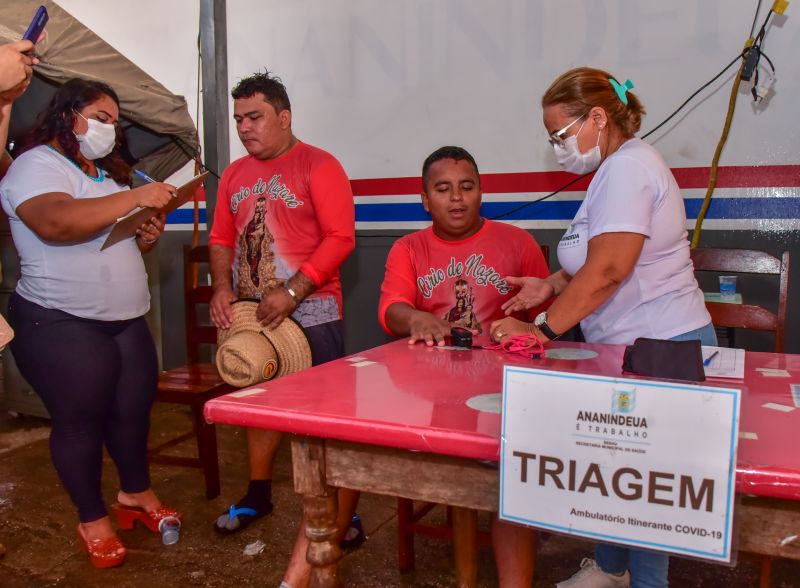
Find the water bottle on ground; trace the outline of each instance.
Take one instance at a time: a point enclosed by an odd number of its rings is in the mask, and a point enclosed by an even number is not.
[[[171,545],[177,543],[180,535],[181,523],[177,517],[171,516],[165,516],[159,523],[159,530],[161,534],[163,545]]]

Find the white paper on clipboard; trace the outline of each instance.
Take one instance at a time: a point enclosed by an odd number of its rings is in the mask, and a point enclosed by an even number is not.
[[[745,353],[744,349],[738,349],[703,345],[702,348],[702,355],[704,362],[704,370],[707,377],[726,378],[733,378],[744,379],[744,374]],[[710,359],[709,364],[705,364]]]
[[[195,192],[209,172],[203,172],[177,188],[177,197],[171,200],[167,205],[160,209],[152,208],[142,208],[117,221],[108,237],[101,248],[103,250],[119,242],[134,236],[137,229],[151,218],[160,213],[168,214],[192,199]]]

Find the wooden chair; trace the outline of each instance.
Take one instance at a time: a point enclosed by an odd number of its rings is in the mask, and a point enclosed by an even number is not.
[[[209,262],[208,246],[190,247],[184,249],[184,293],[187,364],[160,373],[156,401],[186,405],[190,407],[193,418],[193,430],[166,441],[149,450],[151,463],[199,468],[203,470],[207,500],[220,495],[220,484],[215,425],[206,422],[203,416],[203,407],[207,401],[236,389],[222,381],[214,364],[200,362],[201,346],[216,344],[216,329],[213,325],[201,324],[198,307],[207,306],[211,298],[211,286],[197,284],[198,267]],[[164,450],[186,441],[195,436],[199,456],[194,458],[162,454]],[[208,316],[204,308],[201,316]]]
[[[691,251],[691,256],[696,272],[712,272],[738,274],[763,274],[776,276],[778,280],[777,313],[772,312],[760,306],[748,304],[736,304],[706,301],[706,305],[712,318],[712,323],[717,327],[770,331],[775,333],[775,352],[782,353],[784,346],[784,331],[787,309],[790,254],[786,250],[779,259],[763,251],[740,249],[697,248]]]
[[[790,255],[788,251],[783,253],[781,260],[765,252],[753,250],[705,248],[696,248],[690,252],[696,271],[705,271],[738,274],[762,274],[778,276],[778,295],[777,314],[757,305],[724,303],[707,301],[706,305],[715,326],[727,328],[729,333],[738,328],[775,332],[775,353],[782,353],[784,346],[784,331],[787,308]],[[756,554],[760,561],[760,574],[759,587],[768,588],[771,584],[772,557],[766,555]]]
[[[452,509],[447,506],[447,525],[436,525],[422,521],[424,517],[439,505],[435,503],[420,502],[416,506],[414,500],[398,497],[398,550],[399,570],[404,573],[414,570],[415,564],[415,552],[414,535],[421,535],[447,541],[453,541],[453,530]],[[484,531],[477,531],[476,539],[478,547],[491,547],[490,533]],[[477,526],[477,521],[466,523],[470,526]],[[455,559],[459,559],[458,554]]]

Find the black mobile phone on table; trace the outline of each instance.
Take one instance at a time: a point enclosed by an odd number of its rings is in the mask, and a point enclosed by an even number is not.
[[[23,36],[23,40],[29,40],[35,44],[41,35],[49,19],[49,16],[45,6],[40,6]]]

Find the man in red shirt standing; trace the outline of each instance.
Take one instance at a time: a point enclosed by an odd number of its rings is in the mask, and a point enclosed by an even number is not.
[[[309,341],[314,366],[343,356],[342,298],[339,269],[355,245],[354,203],[349,180],[340,163],[331,154],[298,140],[291,131],[292,113],[288,95],[280,79],[265,73],[257,73],[240,81],[232,90],[237,134],[249,154],[231,163],[221,177],[213,225],[209,240],[213,293],[210,305],[210,315],[217,328],[230,328],[232,317],[231,304],[239,298],[259,298],[257,317],[266,328],[275,328],[289,316],[301,324]],[[255,520],[271,512],[271,478],[281,433],[251,428],[247,429],[250,479],[247,494],[215,522],[215,529],[224,534],[239,531]],[[293,587],[306,583],[309,568],[305,561],[306,536],[302,525],[285,581]],[[353,496],[339,492],[342,517],[352,515]]]
[[[510,283],[505,276],[549,276],[549,269],[540,248],[530,233],[513,226],[482,218],[480,212],[482,194],[478,169],[473,157],[463,148],[450,146],[438,149],[424,161],[422,173],[423,188],[422,203],[431,216],[433,226],[398,239],[389,253],[379,306],[379,322],[392,335],[409,337],[409,344],[444,345],[452,326],[461,326],[488,336],[491,322],[505,316],[501,307],[517,284]],[[534,530],[500,521],[495,517],[492,522],[492,542],[497,563],[500,586],[531,586],[533,577]],[[540,309],[532,309],[534,316]]]

